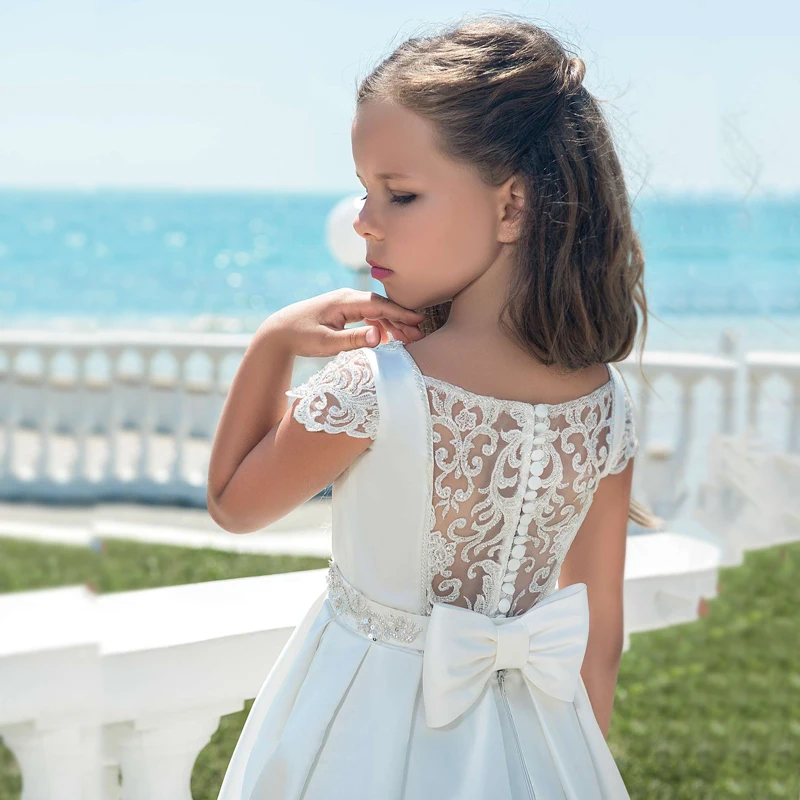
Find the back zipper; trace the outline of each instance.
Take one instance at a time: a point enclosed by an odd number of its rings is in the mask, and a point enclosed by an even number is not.
[[[528,795],[531,800],[536,800],[536,795],[532,785],[523,754],[517,731],[511,711],[506,692],[504,679],[506,670],[502,669],[497,671],[497,676],[502,698],[516,744],[520,762],[525,778],[528,791]]]

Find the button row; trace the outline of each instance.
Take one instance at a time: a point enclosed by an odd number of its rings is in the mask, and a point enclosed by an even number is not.
[[[546,441],[543,435],[550,428],[547,420],[548,408],[545,404],[537,404],[534,409],[535,415],[544,421],[534,423],[533,449],[530,455],[529,477],[527,483],[527,489],[523,498],[522,514],[518,523],[501,590],[503,595],[498,604],[498,610],[504,614],[510,609],[518,571],[526,551],[526,543],[529,539],[527,533],[528,527],[532,520],[538,491],[543,485],[541,477],[544,470],[543,459],[546,452],[542,448]]]

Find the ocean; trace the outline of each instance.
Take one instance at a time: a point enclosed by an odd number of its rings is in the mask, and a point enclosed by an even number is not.
[[[5,328],[86,329],[112,327],[160,329],[253,331],[270,313],[290,303],[342,286],[361,286],[355,273],[335,261],[325,242],[325,218],[343,194],[317,194],[150,191],[40,191],[0,190],[0,318]],[[716,352],[722,330],[736,328],[747,340],[747,349],[800,350],[800,197],[739,199],[717,196],[635,200],[634,213],[646,255],[646,287],[650,312],[647,348]],[[367,277],[369,288],[382,293],[382,284]]]

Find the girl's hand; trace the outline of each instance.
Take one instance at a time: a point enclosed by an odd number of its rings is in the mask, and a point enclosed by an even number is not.
[[[285,307],[270,316],[261,326],[280,338],[293,355],[316,357],[335,355],[342,351],[388,342],[390,331],[395,338],[407,343],[425,338],[418,326],[424,321],[425,315],[399,305],[378,293],[347,288],[340,288]],[[366,321],[366,325],[344,329],[346,323]]]

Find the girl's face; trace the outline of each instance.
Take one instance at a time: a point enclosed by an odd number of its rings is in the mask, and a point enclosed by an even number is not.
[[[354,222],[354,230],[366,240],[366,259],[393,271],[382,280],[387,298],[407,308],[420,309],[449,300],[484,273],[497,259],[503,243],[497,239],[501,232],[501,206],[498,190],[486,185],[474,170],[446,159],[435,148],[433,130],[429,122],[418,115],[396,104],[367,102],[357,110],[351,131],[353,155],[357,175],[367,190],[365,203]]]

